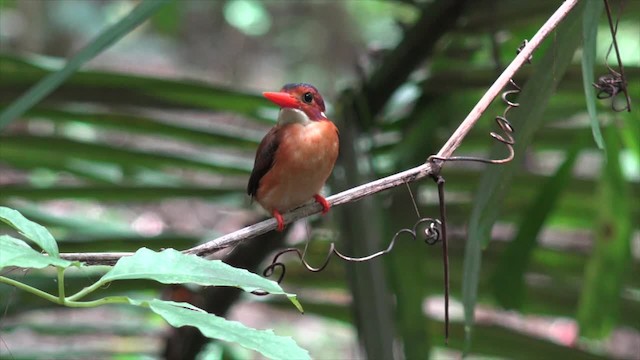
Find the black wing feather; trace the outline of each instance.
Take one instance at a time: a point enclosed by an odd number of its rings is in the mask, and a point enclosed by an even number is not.
[[[261,142],[256,153],[256,156],[253,169],[247,187],[247,192],[252,198],[256,196],[260,181],[265,174],[272,168],[277,150],[279,145],[279,139],[278,134],[280,127],[276,126],[267,133]]]

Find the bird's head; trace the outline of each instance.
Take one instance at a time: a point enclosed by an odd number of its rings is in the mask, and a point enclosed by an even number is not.
[[[325,105],[322,97],[314,86],[306,83],[298,83],[294,84],[285,84],[279,92],[264,92],[263,96],[271,101],[281,107],[279,122],[296,122],[304,125],[314,121],[328,120],[325,114]]]

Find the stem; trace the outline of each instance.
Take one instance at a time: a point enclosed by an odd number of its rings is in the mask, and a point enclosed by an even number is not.
[[[58,268],[58,277],[59,291],[63,298],[60,298],[33,287],[7,277],[0,276],[0,283],[4,283],[15,287],[45,299],[51,302],[69,307],[79,308],[94,307],[107,304],[114,304],[118,303],[129,304],[129,299],[124,296],[117,296],[107,297],[91,301],[81,302],[71,300],[71,298],[78,298],[87,294],[103,284],[96,282],[91,286],[84,289],[80,292],[66,299],[64,297],[64,288],[63,275],[64,269]],[[83,295],[79,296],[82,292],[86,292]],[[92,288],[94,288],[89,291],[86,290]]]
[[[22,290],[30,293],[54,303],[61,304],[59,298],[55,296],[38,289],[25,284],[7,277],[0,276],[0,283],[4,283],[13,286]]]
[[[64,271],[65,269],[61,267],[57,267],[58,290],[58,300],[60,304],[64,305],[65,303],[65,298],[64,277]]]
[[[86,296],[99,288],[105,284],[100,280],[98,280],[98,281],[87,287],[86,287],[75,294],[70,296],[65,299],[69,302],[74,302]]]
[[[110,296],[112,297],[107,297],[91,301],[80,302],[72,301],[67,301],[65,304],[66,306],[76,308],[80,308],[95,307],[107,304],[129,304],[129,299],[124,296]]]

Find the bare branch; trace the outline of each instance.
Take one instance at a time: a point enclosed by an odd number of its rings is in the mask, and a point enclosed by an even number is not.
[[[440,157],[450,157],[459,146],[464,138],[504,87],[542,42],[558,25],[577,4],[580,0],[566,0],[539,30],[488,90],[437,154]],[[353,202],[374,194],[400,185],[418,180],[433,174],[434,170],[430,164],[426,163],[405,171],[352,188],[327,198],[328,202],[333,206]],[[245,240],[255,237],[275,229],[277,225],[275,219],[269,219],[259,223],[249,226],[184,251],[185,253],[206,256]],[[110,264],[116,261],[121,257],[131,255],[133,253],[64,253],[60,257],[70,260],[77,260],[92,264]],[[285,223],[290,223],[297,220],[321,212],[321,206],[316,203],[310,203],[284,214]]]

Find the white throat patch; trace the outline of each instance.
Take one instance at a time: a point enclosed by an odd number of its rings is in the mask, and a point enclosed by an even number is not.
[[[282,125],[290,123],[298,123],[304,126],[308,125],[313,122],[309,118],[304,111],[298,109],[288,108],[282,108],[279,114],[278,120],[278,124]]]

